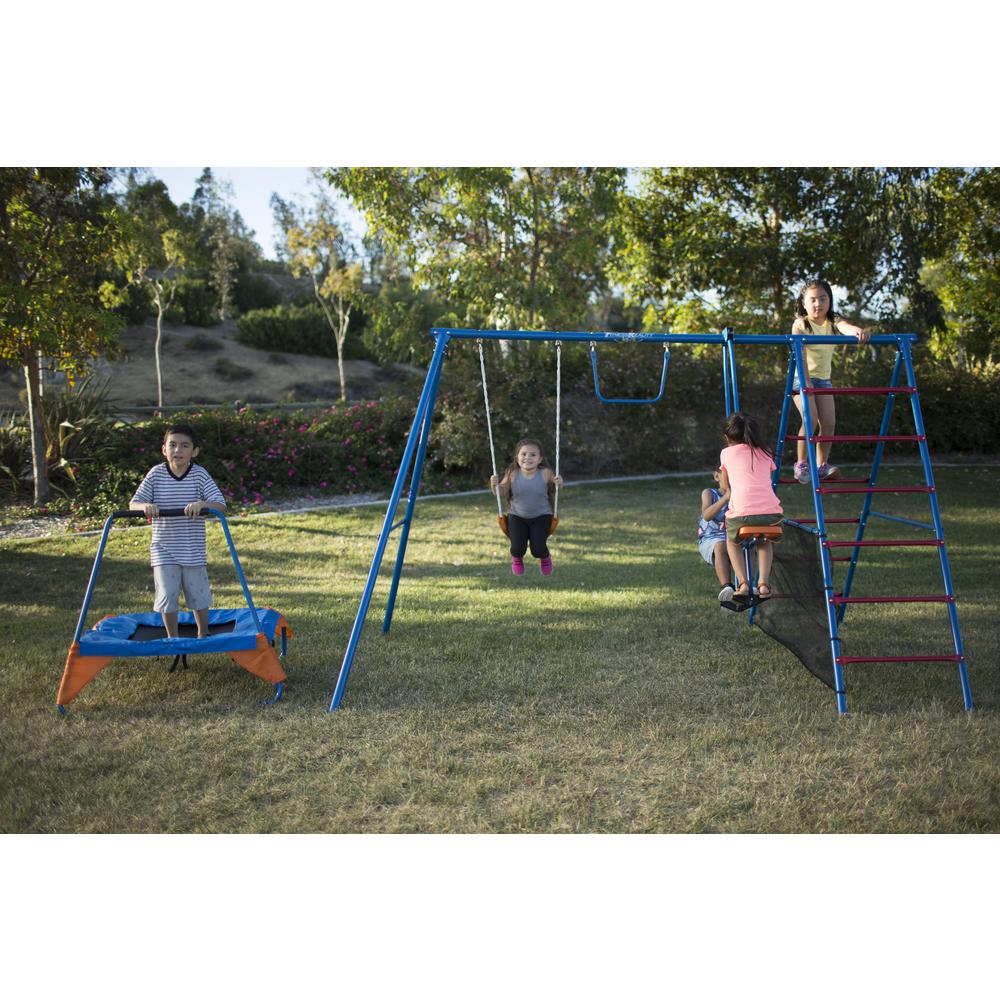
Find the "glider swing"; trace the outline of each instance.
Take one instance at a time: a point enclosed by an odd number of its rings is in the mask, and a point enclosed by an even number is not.
[[[499,482],[496,461],[483,348],[483,341],[481,337],[477,340],[484,398],[484,402],[493,475]],[[561,363],[561,342],[556,340],[556,396],[555,419],[555,478],[559,478],[560,458]],[[509,537],[508,517],[503,513],[499,487],[495,491],[498,511],[497,522],[504,535]],[[556,482],[554,489],[552,520],[548,529],[549,536],[558,528],[558,504],[559,488]]]

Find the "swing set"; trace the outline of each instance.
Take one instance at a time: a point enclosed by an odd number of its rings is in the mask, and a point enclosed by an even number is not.
[[[805,349],[810,344],[845,344],[843,336],[736,334],[729,327],[716,334],[687,334],[454,329],[433,328],[435,347],[395,480],[329,707],[332,713],[341,703],[390,535],[399,528],[400,536],[382,627],[383,634],[389,632],[416,504],[440,379],[447,348],[452,339],[477,341],[493,475],[497,472],[483,345],[484,341],[555,342],[556,353],[555,475],[559,475],[562,343],[588,343],[596,398],[604,404],[656,404],[664,397],[671,344],[716,345],[721,348],[724,417],[740,409],[735,353],[735,344],[779,345],[788,349],[788,367],[777,444],[773,485],[795,483],[796,479],[780,479],[781,458],[786,442],[798,439],[786,433],[793,406],[793,378],[799,374],[804,393],[831,394],[875,393],[887,398],[879,434],[822,436],[814,434],[809,406],[803,406],[804,436],[811,446],[818,441],[870,441],[876,445],[871,471],[864,479],[838,480],[836,487],[820,481],[813,448],[807,446],[815,519],[784,523],[814,537],[823,583],[816,588],[825,610],[831,674],[840,714],[847,713],[844,685],[844,665],[851,663],[911,662],[950,662],[956,664],[966,710],[973,709],[951,577],[911,356],[915,334],[887,334],[871,336],[869,344],[896,346],[896,361],[887,387],[812,389],[806,376]],[[947,604],[954,655],[843,656],[839,630],[848,604],[885,602],[939,602]],[[850,592],[863,546],[933,546],[938,553],[945,593],[937,595],[878,597],[851,597]],[[659,392],[647,398],[608,398],[601,392],[596,346],[626,342],[663,344],[663,354]],[[875,485],[886,441],[911,441],[918,444],[926,485],[916,487]],[[926,492],[931,508],[932,524],[871,511],[873,494]],[[865,528],[870,518],[883,518],[934,532],[933,540],[865,541]],[[857,493],[866,495],[859,518],[825,518],[825,494]],[[916,430],[914,435],[887,434],[896,394],[909,397]],[[829,540],[827,524],[858,524],[854,542]],[[846,581],[839,592],[834,589],[831,564],[839,558],[850,562]],[[497,488],[498,526],[507,535],[507,525]],[[394,520],[407,483],[406,509],[401,520]],[[558,486],[554,497],[552,533],[558,524]],[[831,557],[831,549],[850,547],[851,556]],[[753,613],[775,603],[775,598],[749,610]],[[747,565],[753,538],[747,538]]]

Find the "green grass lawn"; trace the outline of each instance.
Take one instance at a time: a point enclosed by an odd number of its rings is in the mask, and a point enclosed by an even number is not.
[[[936,471],[976,711],[965,713],[955,670],[948,663],[856,666],[847,677],[849,717],[838,717],[835,698],[783,648],[738,616],[719,611],[714,573],[698,557],[694,538],[702,476],[576,487],[561,495],[559,530],[552,542],[556,574],[544,580],[530,558],[524,579],[514,579],[489,496],[429,501],[418,506],[391,634],[379,628],[395,544],[391,542],[341,711],[326,713],[384,511],[380,506],[232,522],[235,539],[257,603],[281,609],[297,633],[290,646],[285,701],[259,708],[272,689],[219,655],[192,658],[189,671],[167,674],[167,659],[116,660],[73,702],[65,719],[54,712],[55,695],[98,539],[66,536],[0,545],[0,645],[5,691],[0,716],[0,830],[18,832],[973,832],[1000,831],[1000,682],[993,561],[999,528],[996,469],[968,467]],[[852,652],[952,652],[944,605],[870,605],[850,608],[843,635]],[[128,529],[112,536],[89,619],[150,608],[153,599],[146,530]],[[855,594],[938,593],[942,587],[932,549],[866,551]],[[217,607],[240,607],[241,597],[218,526],[209,525],[210,567]],[[883,498],[877,509],[928,521],[926,496]],[[806,489],[784,487],[786,514],[808,516]],[[856,514],[859,497],[844,497],[827,514]],[[868,537],[890,537],[913,530],[880,522]],[[918,482],[916,468],[899,468],[886,481]]]

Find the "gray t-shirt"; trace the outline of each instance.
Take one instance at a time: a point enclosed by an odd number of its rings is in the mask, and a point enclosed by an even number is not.
[[[540,468],[533,477],[529,478],[523,476],[520,471],[516,471],[512,484],[512,491],[510,507],[510,513],[523,518],[529,519],[552,513],[548,497],[548,487]]]

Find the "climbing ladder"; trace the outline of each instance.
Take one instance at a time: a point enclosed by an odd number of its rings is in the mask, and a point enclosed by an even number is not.
[[[844,337],[789,336],[789,362],[775,454],[780,458],[773,476],[773,485],[797,483],[797,479],[780,479],[780,459],[786,442],[805,439],[815,516],[796,523],[810,526],[817,538],[824,582],[831,651],[839,713],[847,713],[843,668],[849,664],[902,662],[947,662],[956,664],[966,710],[973,708],[951,574],[911,354],[915,334],[880,336],[878,341],[895,340],[896,356],[889,385],[880,387],[812,388],[805,364],[805,343],[844,343]],[[842,654],[839,630],[848,606],[877,603],[940,603],[947,606],[954,654],[932,655],[916,652],[890,656],[846,656]],[[939,594],[885,596],[854,596],[852,590],[862,550],[877,547],[935,547],[938,553],[943,589]],[[786,434],[796,391],[792,387],[796,373],[805,395],[883,395],[886,399],[878,434],[816,435],[808,406],[803,406],[804,435]],[[814,448],[817,442],[873,442],[875,446],[870,472],[867,477],[820,481]],[[877,485],[885,445],[889,442],[916,443],[920,455],[924,485]],[[931,524],[872,510],[874,496],[922,492],[928,496]],[[866,528],[873,517],[929,531],[934,537],[923,538],[865,539]],[[858,494],[865,498],[857,518],[826,517],[824,506],[826,496]],[[888,434],[897,395],[909,398],[915,434]],[[854,540],[833,540],[828,537],[828,525],[856,524]],[[832,569],[833,562],[848,563],[842,590],[835,591]]]

